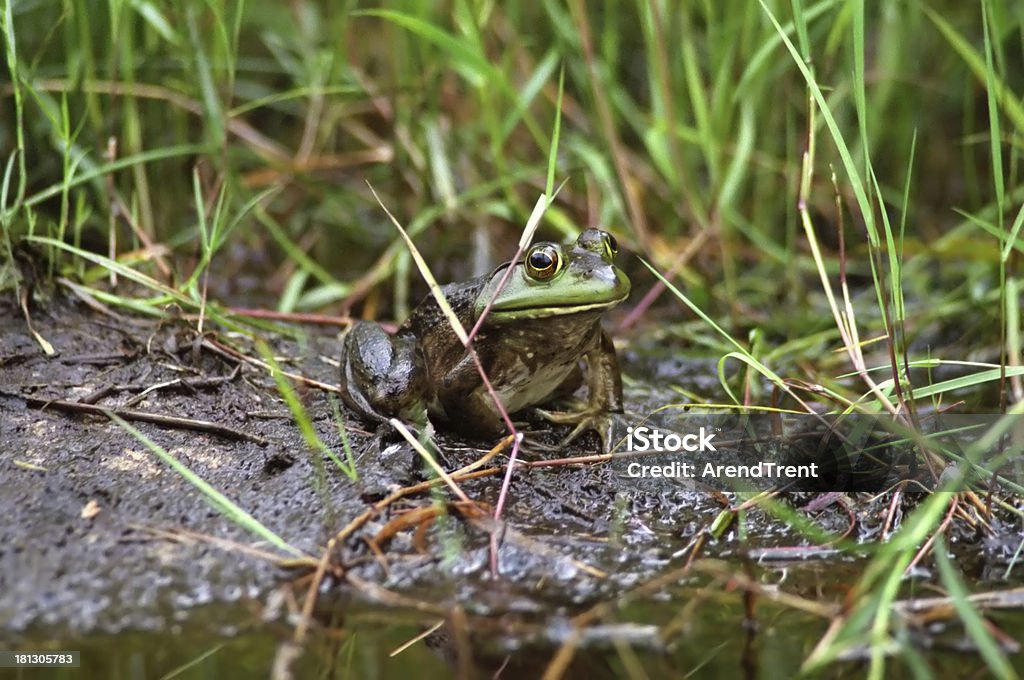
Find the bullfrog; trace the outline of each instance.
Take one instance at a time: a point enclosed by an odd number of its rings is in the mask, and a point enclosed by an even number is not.
[[[613,343],[601,325],[602,313],[626,299],[630,291],[629,277],[613,263],[618,247],[612,234],[596,229],[585,229],[571,245],[540,241],[529,248],[521,260],[502,264],[486,276],[441,287],[446,299],[468,333],[493,299],[473,346],[489,380],[509,415],[571,395],[582,383],[581,361],[585,361],[589,396],[586,408],[572,413],[540,411],[549,421],[576,425],[568,440],[589,429],[597,430],[606,448],[610,412],[621,413],[623,404],[621,376]],[[341,359],[341,394],[346,404],[367,422],[383,422],[393,417],[422,424],[426,415],[434,425],[474,438],[493,440],[508,431],[476,367],[432,295],[427,294],[392,337],[375,321],[358,321],[344,336]],[[513,268],[504,288],[497,289],[508,268]]]

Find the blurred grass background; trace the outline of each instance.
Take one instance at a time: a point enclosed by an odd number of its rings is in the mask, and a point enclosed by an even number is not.
[[[850,369],[822,290],[819,268],[837,285],[841,266],[851,288],[862,342],[889,335],[910,357],[1017,362],[1019,336],[1005,323],[1016,304],[1018,242],[1011,230],[1023,193],[1019,169],[1024,93],[1023,5],[1011,0],[865,3],[861,0],[585,3],[581,0],[525,2],[268,2],[111,0],[107,2],[5,1],[2,14],[8,81],[0,84],[0,147],[3,157],[1,286],[9,289],[27,276],[16,255],[29,235],[54,272],[96,283],[109,272],[81,252],[103,253],[184,293],[179,303],[208,295],[221,301],[402,319],[425,289],[366,183],[372,184],[421,245],[441,281],[467,278],[508,257],[546,178],[561,68],[566,80],[556,182],[566,179],[539,236],[570,238],[583,226],[603,226],[666,274],[699,306],[755,352],[822,384]],[[640,327],[716,351],[727,347],[677,302],[641,309]],[[822,117],[812,117],[807,84],[771,18],[807,60],[861,179],[851,179]],[[875,253],[864,224],[890,219],[895,239]],[[656,282],[631,257],[623,260],[636,282],[632,305]],[[797,209],[801,196],[823,257],[816,263]],[[885,319],[894,279],[905,301],[904,319]],[[816,145],[807,195],[800,194],[811,125]],[[858,185],[869,200],[869,218],[857,200]],[[39,237],[82,248],[72,254]],[[889,278],[872,277],[873,256]]]

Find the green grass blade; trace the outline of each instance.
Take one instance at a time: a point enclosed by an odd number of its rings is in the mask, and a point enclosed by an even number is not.
[[[980,56],[970,42],[965,38],[939,13],[922,3],[922,9],[980,82],[990,87],[989,92],[993,94],[1005,114],[1012,122],[1019,134],[1024,134],[1024,108],[1014,92],[1003,81],[993,78],[994,74],[986,65],[986,59]],[[985,34],[987,35],[987,24],[986,20]]]
[[[769,18],[796,64],[813,96],[840,155],[844,169],[848,175],[851,188],[854,193],[861,216],[865,223],[870,243],[873,248],[880,248],[880,241],[874,219],[874,213],[869,200],[864,182],[857,168],[837,122],[813,74],[764,0],[758,0],[763,10]]]
[[[334,451],[324,443],[316,431],[308,412],[292,386],[288,378],[282,372],[269,347],[264,342],[257,342],[258,352],[269,367],[279,393],[284,401],[309,448],[315,455],[322,454],[330,460],[350,479],[355,482],[358,478],[358,473],[354,466],[342,461]],[[314,467],[322,470],[322,463],[317,465],[318,461],[314,459]],[[349,451],[349,462],[353,460]]]
[[[933,551],[940,576],[945,587],[969,638],[973,641],[995,677],[1010,679],[1018,677],[999,644],[989,631],[983,619],[969,599],[967,591],[960,577],[957,573],[947,553],[945,542],[941,538],[936,543]]]
[[[914,389],[912,395],[915,400],[956,390],[976,387],[986,383],[1000,380],[1004,369],[997,368],[967,375]],[[1024,375],[1024,367],[1016,366],[1005,367],[1005,376],[1008,377]],[[891,386],[891,380],[880,384],[880,386],[887,385]]]
[[[305,556],[303,552],[291,545],[240,507],[179,461],[172,455],[130,424],[112,412],[108,412],[108,417],[147,447],[150,451],[201,492],[206,502],[232,522],[252,533],[276,547],[297,557]]]
[[[161,148],[126,156],[115,161],[102,164],[85,171],[75,177],[73,181],[67,183],[60,182],[27,197],[24,202],[25,206],[32,207],[61,194],[65,190],[100,178],[126,168],[130,168],[140,164],[191,156],[202,155],[208,152],[210,147],[204,144],[185,144]]]
[[[558,92],[551,146],[549,151],[545,195],[553,199],[554,195],[554,182],[557,165],[558,152],[561,130],[562,106],[563,102],[565,69],[563,65],[560,71],[559,79]]]
[[[450,33],[418,17],[394,10],[382,9],[368,9],[352,12],[352,16],[370,16],[383,19],[409,31],[446,52],[453,60],[453,66],[475,86],[479,87],[496,80],[503,80],[503,78],[483,55],[469,41],[461,39]]]

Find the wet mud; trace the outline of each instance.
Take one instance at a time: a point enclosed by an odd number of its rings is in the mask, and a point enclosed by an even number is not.
[[[135,419],[131,425],[299,551],[319,560],[330,540],[391,490],[433,478],[412,446],[392,435],[367,433],[352,421],[348,433],[360,479],[353,482],[322,453],[311,450],[266,371],[204,345],[189,322],[100,312],[62,295],[31,309],[32,326],[56,351],[49,357],[32,335],[12,295],[0,300],[0,642],[17,646],[45,640],[72,640],[93,653],[93,677],[111,677],[117,657],[104,654],[125,639],[135,639],[147,668],[168,671],[157,650],[180,647],[186,656],[217,640],[270,662],[270,649],[293,634],[290,622],[312,569],[288,569],[248,549],[286,556],[213,509],[203,494],[118,423],[101,414],[69,410],[68,402],[215,423],[221,430],[202,431]],[[737,564],[757,584],[786,584],[811,598],[838,604],[863,563],[856,557],[806,553],[796,560],[776,550],[809,542],[757,508],[746,511],[742,535],[731,529],[715,539],[710,533],[715,518],[734,501],[728,494],[696,492],[666,483],[644,491],[622,485],[609,465],[581,465],[516,470],[501,524],[456,504],[445,490],[424,491],[393,502],[335,546],[319,591],[316,613],[325,630],[360,631],[364,645],[347,667],[380,669],[387,652],[434,621],[449,622],[423,644],[383,666],[385,676],[424,664],[455,671],[468,661],[457,652],[471,642],[475,669],[510,663],[526,675],[539,674],[575,630],[571,617],[595,610],[593,625],[573,643],[594,651],[572,660],[580,674],[622,663],[622,641],[666,667],[717,655],[733,670],[741,660],[766,668],[775,639],[789,660],[777,667],[792,672],[828,622],[773,607],[759,638],[737,634],[750,614],[728,584]],[[287,370],[330,385],[336,382],[338,341],[334,332],[306,328],[296,335],[278,334],[271,350]],[[344,455],[332,394],[302,387],[298,393],[319,436],[339,457]],[[442,466],[450,471],[469,464],[487,453],[479,443],[438,435]],[[623,352],[627,403],[668,398],[628,372],[641,362],[633,349]],[[459,484],[485,510],[492,510],[502,488],[501,472]],[[977,536],[964,531],[959,539],[975,556],[979,579],[1001,559]],[[816,508],[814,520],[826,531],[841,533],[850,523],[849,509],[837,504]],[[221,339],[252,358],[260,355],[246,338],[224,334]],[[682,571],[697,539],[705,567]],[[218,677],[250,677],[220,656]],[[885,498],[862,507],[864,518],[884,516]],[[711,362],[670,369],[714,376]],[[596,438],[559,455],[594,453]],[[328,653],[341,654],[347,642],[325,636]],[[665,627],[688,632],[668,645]],[[299,668],[333,663],[305,657]],[[564,430],[534,438],[556,443]],[[415,511],[425,519],[401,523]]]

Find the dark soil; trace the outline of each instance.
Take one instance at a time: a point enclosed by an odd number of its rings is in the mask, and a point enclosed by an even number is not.
[[[177,343],[188,337],[185,324],[110,317],[61,297],[31,314],[34,327],[57,351],[51,358],[41,351],[11,298],[0,301],[4,330],[0,336],[0,511],[5,520],[0,526],[0,617],[7,635],[36,623],[74,630],[160,629],[197,604],[261,597],[282,575],[272,563],[186,537],[173,541],[153,531],[181,530],[253,545],[253,538],[207,504],[199,491],[163,463],[139,441],[108,418],[27,406],[25,398],[75,401],[108,386],[132,386],[98,401],[96,405],[114,407],[155,384],[230,375],[235,367],[219,357]],[[325,495],[337,504],[360,503],[356,489],[343,476],[327,475],[318,494],[307,449],[267,381],[253,370],[244,368],[234,380],[205,389],[170,388],[154,391],[131,408],[138,411],[214,421],[266,439],[266,444],[144,423],[134,425],[184,464],[297,548],[315,553],[329,530],[330,515],[323,511]],[[329,380],[332,369],[311,354],[303,369]],[[98,515],[82,518],[88,504],[98,505]]]
[[[114,408],[150,387],[181,379],[194,381],[231,377],[237,364],[195,346],[193,330],[185,323],[109,316],[60,296],[32,313],[33,328],[57,350],[48,357],[34,340],[12,298],[0,302],[5,331],[0,336],[0,483],[0,512],[7,520],[0,530],[0,616],[8,633],[37,623],[64,626],[71,630],[158,628],[196,604],[260,597],[288,575],[267,561],[187,535],[172,541],[160,531],[182,531],[269,549],[207,504],[202,494],[120,426],[101,415],[82,415],[44,406],[48,400],[74,402],[108,387],[118,387],[95,405]],[[701,495],[683,492],[660,500],[656,514],[630,518],[609,467],[524,471],[512,481],[505,517],[510,521],[498,560],[505,582],[528,584],[529,599],[509,601],[509,593],[456,576],[477,575],[490,582],[487,532],[468,524],[449,524],[421,556],[413,545],[413,531],[401,532],[388,546],[395,554],[386,571],[356,539],[342,551],[344,561],[356,561],[361,575],[407,593],[421,592],[437,602],[441,581],[445,594],[484,614],[507,608],[543,611],[548,598],[583,603],[648,575],[661,563],[658,526],[678,544],[680,527],[698,527],[723,506]],[[234,378],[207,387],[155,389],[130,408],[135,411],[211,421],[261,439],[264,443],[142,422],[133,425],[291,545],[317,557],[329,538],[393,486],[409,484],[428,477],[418,456],[407,444],[351,432],[361,479],[354,484],[325,458],[315,460],[268,375],[245,364]],[[284,368],[327,383],[336,383],[336,339],[329,333],[309,333],[299,342],[278,339],[274,354],[296,358]],[[342,456],[342,449],[330,402],[323,391],[305,390],[305,404],[323,440]],[[485,453],[476,443],[441,439],[448,469],[470,463]],[[494,505],[501,480],[498,476],[464,483],[468,496]],[[580,571],[580,563],[620,574],[616,579],[593,579]],[[371,522],[358,536],[373,536],[394,514],[390,512]],[[431,504],[428,493],[396,504],[399,510]],[[94,501],[99,514],[83,519],[83,511]]]
[[[319,560],[329,539],[389,490],[431,477],[410,445],[350,428],[360,481],[352,482],[326,457],[312,453],[266,372],[203,348],[187,321],[132,318],[97,311],[61,295],[31,309],[33,327],[57,352],[48,357],[33,337],[12,295],[0,300],[0,575],[0,643],[20,644],[41,638],[78,640],[83,648],[98,646],[96,635],[196,630],[232,634],[242,629],[259,631],[259,654],[267,655],[268,624],[279,626],[270,639],[288,639],[287,600],[304,596],[310,569],[291,571],[242,549],[245,545],[288,557],[222,516],[199,491],[118,424],[105,417],[45,406],[48,401],[76,402],[91,395],[98,406],[114,408],[154,386],[131,410],[217,422],[231,431],[218,434],[136,421],[133,425],[187,467],[297,549]],[[337,547],[319,597],[319,620],[344,627],[388,617],[384,613],[406,611],[405,623],[449,618],[454,610],[469,618],[475,656],[500,660],[519,650],[534,650],[516,661],[527,675],[538,673],[573,630],[569,617],[683,566],[686,546],[706,531],[730,498],[661,484],[644,492],[620,484],[610,466],[594,465],[518,471],[510,486],[503,527],[451,505],[449,516],[398,530],[376,556],[366,543],[404,511],[451,503],[452,495],[439,489],[398,501]],[[656,626],[679,620],[681,603],[693,599],[713,606],[698,618],[716,625],[681,642],[694,664],[720,642],[730,641],[726,668],[734,669],[751,642],[736,634],[718,638],[722,626],[740,630],[744,604],[735,596],[723,607],[721,577],[680,575],[654,591],[650,605],[619,603],[607,612],[654,625],[617,624],[599,616],[583,645],[606,651],[576,659],[583,671],[605,652],[619,658],[613,640],[629,639],[635,648],[665,653]],[[743,560],[752,577],[774,581],[783,573],[806,595],[839,601],[859,568],[854,560],[833,558],[827,569],[814,561],[779,568],[754,564],[752,547],[803,544],[805,540],[753,509],[745,520],[747,535],[706,540],[701,555]],[[306,329],[296,340],[282,334],[273,343],[274,356],[291,358],[283,368],[329,384],[336,382],[338,341],[332,332]],[[344,455],[329,394],[308,388],[299,391],[319,435],[333,451]],[[789,662],[777,668],[793,670],[827,622],[803,619],[797,636],[782,625],[764,633],[791,637]],[[484,455],[479,443],[440,437],[443,465],[451,471]],[[462,483],[467,495],[490,509],[499,497],[500,474]],[[819,524],[838,533],[848,522],[848,512],[837,506],[817,511]],[[455,665],[453,650],[464,631],[456,627],[454,641],[439,632],[427,644]],[[259,356],[245,337],[222,336],[249,356]],[[651,389],[627,379],[627,403]],[[492,574],[491,529],[498,530],[497,578]],[[381,652],[415,633],[415,627],[381,643]],[[146,643],[163,649],[170,642],[153,637]]]

